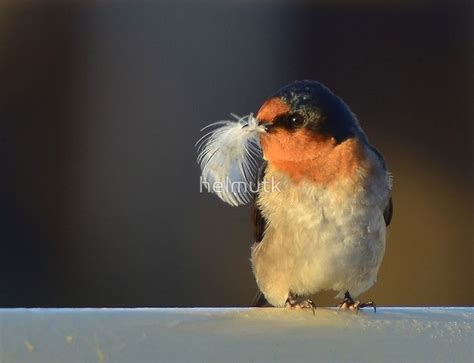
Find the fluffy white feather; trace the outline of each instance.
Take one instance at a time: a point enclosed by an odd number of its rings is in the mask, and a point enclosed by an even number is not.
[[[225,202],[233,206],[238,206],[248,203],[252,198],[252,192],[256,190],[254,184],[258,165],[257,161],[261,156],[261,151],[258,134],[264,131],[263,127],[258,125],[257,120],[252,114],[242,117],[231,114],[237,120],[233,121],[228,120],[216,122],[205,127],[201,131],[209,128],[216,127],[205,135],[197,142],[198,150],[198,162],[202,170],[201,181],[209,191],[214,193]]]

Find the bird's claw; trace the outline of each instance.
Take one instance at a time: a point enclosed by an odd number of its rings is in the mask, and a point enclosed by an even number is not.
[[[296,296],[290,295],[287,300],[285,304],[286,309],[287,308],[296,309],[311,309],[313,313],[314,316],[315,314],[316,306],[314,302],[312,300],[308,299],[303,300],[299,302],[296,300]]]
[[[370,307],[374,309],[374,314],[376,311],[376,304],[372,301],[365,302],[363,303],[359,301],[355,301],[350,295],[347,291],[345,294],[344,300],[341,303],[337,305],[338,308],[342,310],[350,310],[355,311],[357,314],[361,308],[363,308]]]

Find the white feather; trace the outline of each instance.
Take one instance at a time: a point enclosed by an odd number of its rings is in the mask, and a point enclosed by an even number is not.
[[[242,117],[232,114],[236,121],[229,120],[216,122],[205,127],[201,131],[213,127],[220,126],[205,134],[196,144],[198,148],[198,162],[202,170],[201,181],[209,191],[214,193],[225,202],[233,206],[238,206],[248,203],[252,198],[252,194],[256,187],[254,184],[258,165],[257,161],[261,154],[258,134],[264,131],[263,127],[258,125],[257,120],[252,114]]]

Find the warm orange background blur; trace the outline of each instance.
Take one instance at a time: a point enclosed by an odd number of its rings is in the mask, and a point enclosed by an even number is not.
[[[360,119],[373,144],[383,152],[395,178],[393,223],[390,227],[386,256],[376,286],[364,295],[382,305],[470,305],[474,303],[472,280],[473,162],[473,52],[472,11],[467,2],[393,0],[380,5],[374,1],[179,1],[3,1],[0,5],[0,226],[1,306],[243,306],[249,303],[256,289],[248,260],[251,235],[249,208],[230,208],[211,195],[199,193],[199,175],[194,144],[203,125],[228,117],[230,111],[241,115],[256,111],[263,100],[292,79],[319,79],[344,98]],[[329,293],[316,297],[317,304],[336,304]]]

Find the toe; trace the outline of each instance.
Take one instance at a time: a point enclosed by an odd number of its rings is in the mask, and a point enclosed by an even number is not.
[[[374,314],[376,311],[376,304],[372,301],[371,301],[364,303],[360,304],[360,308],[363,308],[370,307],[374,309]]]
[[[316,308],[316,306],[314,302],[312,300],[308,299],[304,301],[303,302],[302,304],[304,308],[310,308],[312,311],[314,316]]]

